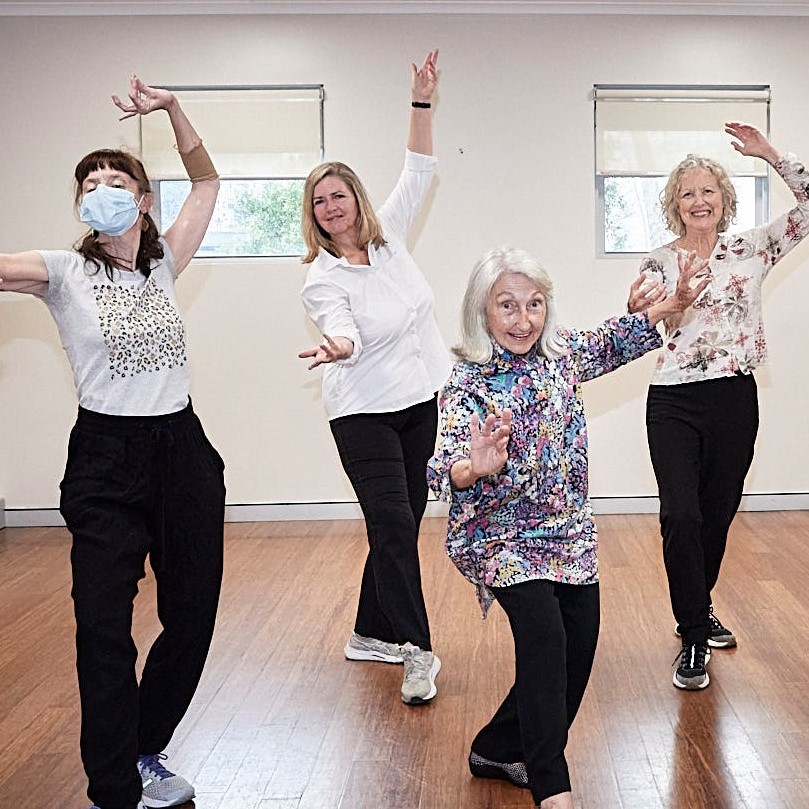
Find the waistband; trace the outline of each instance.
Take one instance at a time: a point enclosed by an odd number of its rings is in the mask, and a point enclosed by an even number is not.
[[[173,413],[150,416],[128,416],[105,414],[79,407],[77,416],[76,425],[107,434],[118,435],[131,435],[166,427],[180,428],[195,421],[195,416],[190,399],[188,405],[181,410]]]

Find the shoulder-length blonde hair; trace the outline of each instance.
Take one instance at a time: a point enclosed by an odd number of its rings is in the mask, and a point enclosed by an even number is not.
[[[503,275],[511,273],[522,274],[535,283],[545,298],[546,316],[542,332],[537,343],[537,352],[552,359],[561,356],[566,350],[557,330],[553,285],[549,275],[529,253],[519,249],[503,246],[490,251],[480,259],[472,270],[462,304],[461,325],[461,342],[451,350],[459,359],[478,364],[485,364],[491,360],[493,351],[492,341],[486,320],[486,307],[489,295],[496,281]]]
[[[313,200],[315,187],[326,177],[333,176],[342,180],[353,194],[357,204],[358,246],[365,247],[370,243],[378,248],[385,244],[382,229],[372,207],[365,189],[359,178],[353,170],[342,162],[327,162],[318,166],[311,171],[305,182],[303,196],[302,221],[302,234],[308,251],[302,259],[302,263],[311,263],[317,256],[321,247],[336,256],[340,256],[341,252],[329,235],[319,226],[314,215]]]
[[[724,167],[715,160],[689,153],[671,172],[666,185],[660,196],[661,205],[665,222],[668,228],[679,237],[685,235],[685,228],[679,213],[679,191],[683,175],[688,170],[700,168],[707,170],[715,177],[722,196],[723,208],[722,216],[717,226],[717,232],[722,234],[735,221],[737,204],[736,191]]]

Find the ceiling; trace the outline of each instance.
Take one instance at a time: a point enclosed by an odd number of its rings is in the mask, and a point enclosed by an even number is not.
[[[26,2],[22,0],[0,0],[0,16],[161,15],[218,14],[573,14],[680,15],[809,16],[809,0],[775,0],[771,2],[756,0],[715,0],[711,3],[700,0],[653,0],[620,2],[616,0],[417,0],[312,0],[301,2],[289,2],[285,0],[134,0],[43,0],[39,2]]]

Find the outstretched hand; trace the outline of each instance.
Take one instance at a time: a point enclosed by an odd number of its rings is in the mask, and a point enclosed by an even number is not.
[[[437,74],[437,66],[438,50],[436,49],[427,54],[421,67],[418,69],[415,63],[411,63],[411,100],[422,102],[430,102],[436,87],[438,79]]]
[[[340,359],[346,359],[350,357],[353,352],[354,345],[352,341],[345,337],[338,337],[334,339],[323,333],[323,342],[314,348],[299,353],[298,358],[314,358],[312,363],[308,367],[309,371],[320,365],[334,362]]]
[[[510,436],[512,419],[512,411],[506,407],[503,411],[498,425],[494,414],[488,414],[486,418],[482,423],[477,413],[473,413],[470,424],[471,444],[469,457],[472,475],[476,478],[497,473],[506,463],[508,456],[508,444]]]
[[[118,120],[123,120],[138,115],[144,115],[159,109],[167,109],[174,102],[174,96],[170,91],[162,88],[153,88],[146,85],[133,73],[130,78],[130,87],[128,94],[131,103],[127,104],[116,95],[112,95],[112,99],[115,105],[125,113]]]
[[[728,122],[725,126],[725,132],[736,139],[731,141],[732,147],[742,155],[761,158],[770,163],[775,163],[781,156],[770,142],[756,127],[736,122]]]

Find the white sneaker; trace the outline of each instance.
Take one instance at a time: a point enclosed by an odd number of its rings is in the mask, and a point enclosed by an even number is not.
[[[397,644],[386,642],[377,639],[361,636],[353,631],[344,649],[345,657],[350,660],[385,662],[389,663],[403,663],[401,647]]]
[[[432,699],[436,694],[435,678],[441,667],[440,659],[430,651],[423,650],[407,641],[401,648],[404,661],[404,676],[401,694],[402,700],[407,704],[422,704]]]
[[[195,795],[194,787],[183,778],[169,771],[162,765],[161,761],[167,759],[165,754],[140,755],[137,764],[142,780],[143,787],[142,802],[145,807],[159,809],[163,807],[171,807],[180,805],[192,799]]]

